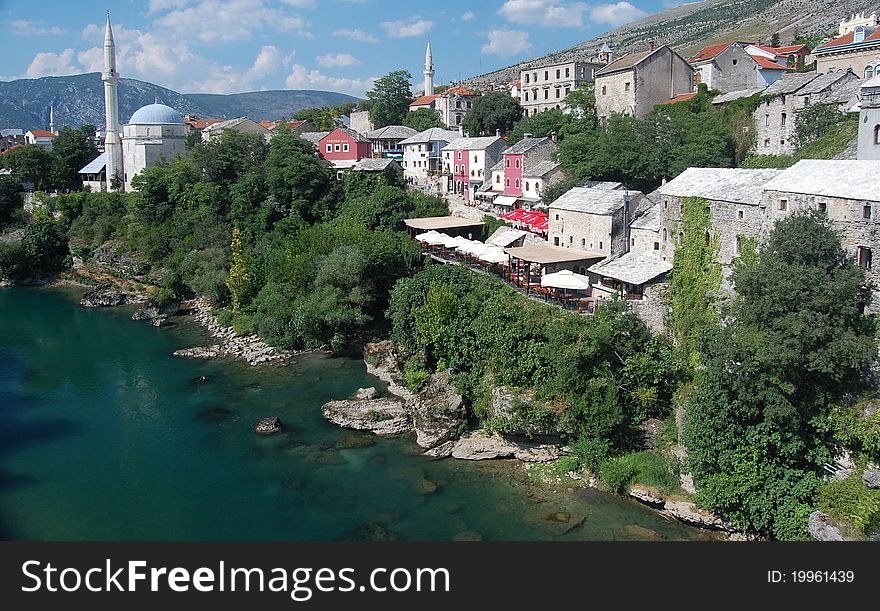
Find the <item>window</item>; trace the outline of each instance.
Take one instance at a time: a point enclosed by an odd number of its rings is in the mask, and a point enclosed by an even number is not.
[[[874,138],[873,140],[875,145],[880,145],[880,124],[874,126]]]
[[[559,246],[559,237],[554,237],[554,246]]]
[[[558,69],[556,71],[556,78],[558,81],[561,77],[561,71],[562,70]]]
[[[573,244],[573,236],[569,236],[569,244]]]
[[[765,127],[769,127],[770,123],[770,116],[769,114],[765,114]]]
[[[871,79],[874,75],[874,67],[872,66],[867,66],[865,69],[865,79]]]
[[[530,184],[527,180],[525,183],[525,190],[528,191],[530,190]]]
[[[571,88],[570,87],[566,87],[565,90],[565,94],[567,97],[570,93],[571,91]]]
[[[526,91],[524,93],[524,101],[528,102],[529,100],[529,93],[530,92]]]
[[[533,74],[533,80],[536,84],[538,80],[538,74],[537,72]]]
[[[545,89],[544,92],[544,99],[547,100],[549,99],[549,89]]]
[[[787,209],[787,199],[780,199],[778,205],[778,210],[781,211],[786,211]]]
[[[659,251],[660,249],[660,243],[658,242],[654,242],[653,247],[653,248],[655,251]]]
[[[602,243],[600,240],[599,244],[599,248],[601,251],[604,247],[603,241]]]
[[[456,125],[461,125],[462,123],[462,116],[460,115],[456,115]]]
[[[547,81],[549,80],[549,71],[545,71],[544,74],[544,80]]]
[[[667,229],[664,228],[663,231],[663,240],[664,244],[666,242],[668,238]]]
[[[738,219],[742,220],[744,217],[744,212],[741,210],[739,210],[737,214],[738,218]]]
[[[497,176],[496,174],[496,183],[500,183],[501,179],[501,177],[499,173]]]
[[[459,109],[461,108],[461,102],[462,101],[458,100],[456,102],[456,108]]]
[[[582,238],[581,243],[582,247],[584,247],[586,246],[586,242],[585,238]]]
[[[343,152],[349,152],[349,145],[348,143],[344,143],[343,146]]]
[[[625,92],[629,92],[630,90],[630,82],[625,82],[625,86],[624,88]]]
[[[737,236],[735,240],[734,251],[734,255],[736,256],[740,256],[741,252],[741,237]]]
[[[509,157],[505,159],[505,164],[506,168],[510,168],[510,159]]]
[[[511,179],[507,178],[505,180],[505,185],[506,187],[510,187],[510,180]]]
[[[558,221],[560,220],[560,218],[558,214],[555,214],[555,220]]]
[[[570,68],[568,67],[566,67],[565,72],[565,76],[566,78],[570,78]]]
[[[515,188],[520,188],[521,185],[520,180],[521,179],[516,179],[515,182]]]
[[[331,144],[327,144],[325,149],[327,154],[332,152],[332,146]]]
[[[604,95],[606,95],[607,91],[607,87],[604,85],[603,85],[601,90],[601,94]]]
[[[770,145],[770,140],[768,137],[766,140],[765,138],[764,145],[765,147],[769,147]]]
[[[738,62],[738,60],[737,59],[733,59],[732,62],[733,65],[736,66]]]
[[[783,126],[783,128],[786,124],[787,114],[783,112],[782,114],[781,112],[781,126]]]
[[[783,146],[785,145],[785,139],[780,139],[780,145]]]
[[[823,214],[827,214],[827,203],[823,202],[819,202],[818,205],[818,211]]]
[[[556,88],[555,93],[557,99],[561,98],[561,88]]]
[[[863,206],[863,218],[866,219],[870,219],[871,217],[871,207],[870,205],[867,205]]]
[[[469,109],[473,108],[472,107],[472,105],[471,101],[467,101],[466,103],[466,107]]]
[[[524,80],[526,84],[529,84],[530,80],[530,76],[527,72],[524,76],[525,76],[525,78]]]
[[[479,163],[478,162],[478,156],[476,155],[474,155],[473,162],[475,164]]]
[[[668,200],[664,200],[664,209],[667,210],[668,210]]]
[[[857,262],[860,267],[864,269],[871,269],[872,263],[872,254],[871,249],[860,245],[857,249]]]
[[[635,246],[635,239],[633,238],[631,238],[631,246]]]
[[[341,145],[339,144],[335,144],[334,147],[334,152],[340,152],[341,150]]]
[[[518,170],[520,168],[521,164],[521,162],[519,158],[518,157],[515,161],[515,166]]]
[[[458,160],[462,160],[462,151],[458,151]]]
[[[859,26],[854,30],[854,35],[853,42],[857,43],[865,41],[865,30],[864,26]]]

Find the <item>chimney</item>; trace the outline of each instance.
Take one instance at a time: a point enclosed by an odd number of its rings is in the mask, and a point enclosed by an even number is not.
[[[459,135],[462,137],[464,137],[464,127],[463,125],[459,125]]]
[[[557,143],[558,141],[558,136],[556,131],[551,131],[550,133],[550,137],[552,142]]]
[[[650,40],[648,44],[649,51],[652,52],[655,50],[655,42],[654,40]]]
[[[623,220],[625,237],[625,244],[623,253],[629,252],[630,248],[630,197],[627,189],[624,193],[624,206],[623,210],[624,216]]]
[[[502,133],[500,129],[496,129],[496,137],[501,137],[502,135]]]
[[[523,135],[523,139],[533,138],[533,134],[531,133],[524,133]]]

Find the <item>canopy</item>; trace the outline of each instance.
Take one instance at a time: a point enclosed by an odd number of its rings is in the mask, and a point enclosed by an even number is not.
[[[488,247],[481,242],[477,241],[472,241],[471,243],[461,248],[460,250],[465,253],[478,257],[485,252]]]
[[[525,210],[520,208],[504,214],[499,217],[503,219],[511,221],[522,221],[523,217],[529,213]]]
[[[446,248],[454,248],[458,247],[459,243],[459,237],[453,237],[443,233],[440,233],[441,240],[439,243],[443,245]]]
[[[494,200],[494,204],[505,207],[512,206],[516,203],[517,199],[516,197],[503,195],[497,195]]]
[[[488,263],[499,264],[508,262],[509,257],[503,249],[491,246],[487,246],[484,250],[478,257],[479,259]]]
[[[575,273],[569,270],[560,271],[542,276],[541,286],[556,288],[574,290],[586,290],[590,288],[590,282],[589,277]]]
[[[427,232],[422,233],[415,236],[415,239],[419,241],[434,245],[442,242],[441,234],[436,231],[432,230]]]

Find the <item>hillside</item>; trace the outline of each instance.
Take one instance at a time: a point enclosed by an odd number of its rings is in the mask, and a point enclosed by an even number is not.
[[[683,5],[660,12],[624,26],[570,48],[528,60],[500,70],[470,78],[466,82],[473,85],[518,81],[520,69],[576,59],[588,59],[597,55],[602,43],[608,41],[617,56],[646,48],[648,41],[653,40],[658,45],[668,44],[688,57],[705,45],[732,39],[763,42],[768,42],[773,33],[779,32],[781,44],[787,44],[798,35],[836,34],[841,19],[855,12],[876,10],[880,5],[876,0],[707,0]]]
[[[272,120],[288,116],[304,108],[319,106],[334,106],[357,99],[340,93],[303,90],[266,91],[225,95],[201,94],[183,94],[148,82],[122,78],[119,84],[119,104],[120,120],[125,121],[139,108],[156,100],[173,107],[183,114],[214,118],[232,118],[244,115],[256,120]],[[79,75],[0,82],[0,127],[20,127],[26,129],[46,129],[48,125],[48,107],[54,105],[56,126],[100,125],[104,123],[104,108],[103,85],[99,72]]]

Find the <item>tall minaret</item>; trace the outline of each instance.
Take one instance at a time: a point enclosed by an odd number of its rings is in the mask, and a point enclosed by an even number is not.
[[[425,58],[424,79],[424,95],[434,95],[434,80],[435,72],[433,64],[432,53],[430,41],[428,41]]]
[[[54,107],[53,105],[50,105],[49,124],[49,132],[55,134],[55,130]]]
[[[118,114],[118,103],[117,88],[119,77],[116,67],[115,47],[110,20],[110,16],[108,11],[105,31],[104,48],[104,70],[102,74],[102,79],[104,83],[106,128],[105,150],[107,157],[107,181],[108,191],[113,189],[114,177],[118,185],[123,185],[123,161]]]

